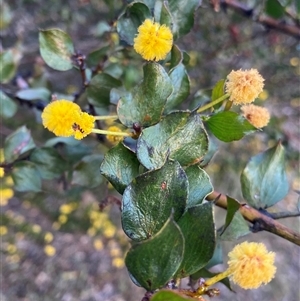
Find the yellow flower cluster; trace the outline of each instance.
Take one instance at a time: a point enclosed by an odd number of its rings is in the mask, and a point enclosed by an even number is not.
[[[225,92],[230,95],[229,100],[236,104],[235,105],[252,103],[258,96],[263,90],[264,84],[264,80],[263,78],[256,69],[252,69],[248,70],[241,70],[233,71],[227,76],[227,80],[225,84]]]
[[[262,285],[270,282],[274,277],[276,271],[276,267],[274,266],[275,254],[274,252],[268,252],[264,244],[260,243],[253,243],[245,242],[238,245],[228,254],[229,258],[228,265],[231,272],[231,278],[234,282],[240,286],[245,289],[255,289]]]
[[[125,138],[121,136],[111,135],[107,135],[106,137],[108,141],[109,141],[114,144],[118,142],[123,140]],[[107,130],[107,131],[114,132],[122,132],[122,131],[119,127],[115,126],[110,126]]]
[[[274,252],[268,252],[264,244],[252,242],[244,242],[235,246],[232,251],[228,253],[229,259],[228,264],[229,268],[225,271],[205,281],[204,285],[203,285],[198,288],[196,293],[200,295],[204,293],[208,290],[208,287],[218,282],[227,277],[230,277],[234,282],[244,289],[255,289],[263,284],[267,284],[274,278],[276,271],[276,267],[274,266],[275,254]]]
[[[83,112],[82,112],[80,107],[76,104],[70,101],[66,100],[56,100],[47,105],[42,114],[42,119],[44,127],[49,129],[51,131],[56,135],[65,137],[74,136],[74,138],[80,140],[85,137],[92,132],[94,125],[95,117]]]
[[[157,61],[165,59],[167,55],[171,50],[173,43],[173,36],[170,28],[165,25],[161,25],[147,18],[138,29],[138,33],[134,40],[134,47],[135,51],[141,55],[145,60],[152,61]]]
[[[241,107],[241,109],[243,113],[243,115],[249,122],[250,123],[257,128],[261,128],[266,126],[269,122],[270,118],[270,114],[268,110],[265,108],[251,104],[249,105],[245,105]]]

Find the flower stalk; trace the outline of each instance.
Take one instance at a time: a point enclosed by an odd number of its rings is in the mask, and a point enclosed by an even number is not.
[[[219,98],[201,107],[197,110],[198,113],[202,112],[212,107],[221,102],[230,97],[230,94],[226,93],[228,94],[225,94]]]

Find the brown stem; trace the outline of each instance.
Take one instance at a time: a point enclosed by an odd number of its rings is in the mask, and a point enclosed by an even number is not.
[[[273,219],[279,219],[292,217],[296,217],[300,216],[300,212],[277,212],[273,213],[269,213]]]
[[[265,215],[261,213],[257,210],[245,204],[240,206],[239,210],[240,212],[246,220],[254,224],[259,226],[260,230],[264,230],[270,232],[283,238],[295,244],[300,246],[300,233],[297,232],[281,224],[272,218]],[[207,200],[212,201],[216,199],[216,205],[222,208],[227,209],[227,199],[226,195],[220,194],[219,192],[213,191],[207,198]]]
[[[253,9],[246,6],[246,5],[235,0],[221,0],[221,5],[225,8],[229,7],[230,8],[234,10],[238,13],[251,18],[255,21],[269,28],[271,28],[292,36],[298,39],[300,38],[300,29],[298,25],[294,25],[288,24],[284,22],[281,20],[277,20],[270,17],[261,15],[257,18],[254,17],[254,11]],[[288,16],[290,16],[289,13]]]

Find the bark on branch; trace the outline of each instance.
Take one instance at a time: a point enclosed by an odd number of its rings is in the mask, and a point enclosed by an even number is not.
[[[295,244],[300,246],[300,233],[297,232],[281,224],[277,221],[272,218],[245,204],[245,205],[242,204],[239,209],[240,213],[242,214],[245,219],[253,224],[260,229],[256,230],[264,230],[279,236]],[[207,200],[212,201],[217,199],[216,204],[217,206],[222,208],[227,209],[227,196],[214,191],[207,198]]]

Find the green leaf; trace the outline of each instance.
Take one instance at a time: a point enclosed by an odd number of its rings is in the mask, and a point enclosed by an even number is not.
[[[211,202],[203,204],[188,209],[178,222],[178,224],[183,234],[185,241],[185,246],[184,257],[179,269],[176,274],[179,278],[183,278],[194,273],[207,264],[213,255],[216,242],[216,233],[213,212],[213,205]]]
[[[3,30],[7,28],[11,22],[13,18],[13,14],[10,8],[7,4],[6,2],[2,1],[0,3],[0,30]]]
[[[299,0],[295,0],[295,5],[298,16],[299,18],[300,10],[300,1]]]
[[[226,80],[222,79],[217,82],[212,91],[211,101],[213,101],[219,98],[224,95],[224,85],[225,81]],[[222,106],[222,102],[221,102],[214,106],[215,110],[216,109],[220,108]]]
[[[173,21],[171,13],[168,7],[168,3],[165,1],[161,1],[157,0],[155,3],[154,12],[154,17],[155,21],[161,24],[164,24],[169,27],[172,28]]]
[[[117,110],[120,121],[127,127],[132,127],[133,123],[139,123],[141,126],[146,127],[159,122],[168,98],[172,92],[172,83],[168,75],[162,66],[156,63],[151,62],[144,65],[144,78],[142,83],[141,83],[133,89],[132,93],[128,93],[119,100]]]
[[[13,50],[8,50],[1,53],[0,54],[0,83],[6,83],[14,77],[17,69],[17,66],[15,61],[14,56]]]
[[[63,31],[59,29],[49,29],[47,30],[40,30],[39,34],[39,38],[40,52],[42,57],[48,66],[56,70],[63,71],[70,70],[73,66],[72,61],[72,57],[74,54],[74,47],[71,39],[69,35]]]
[[[106,73],[100,73],[93,77],[91,81],[86,90],[89,102],[89,103],[102,108],[107,109],[110,104],[110,93],[111,89],[120,87],[123,84],[119,80]]]
[[[243,195],[249,204],[255,208],[267,208],[274,205],[285,197],[288,192],[289,188],[287,177],[285,170],[284,153],[284,149],[280,142],[277,145],[270,149],[251,158],[242,173],[241,178],[241,183]]]
[[[199,115],[192,115],[188,112],[179,111],[171,113],[164,118],[156,125],[143,130],[141,135],[138,140],[137,149],[137,156],[140,162],[148,169],[153,169],[161,167],[168,157],[178,161],[183,166],[195,164],[201,161],[208,149],[208,138]]]
[[[240,238],[241,237],[246,235],[250,233],[249,227],[247,223],[242,215],[238,210],[234,215],[230,223],[222,233],[220,237],[221,237],[222,240],[226,240],[234,241]]]
[[[205,267],[206,269],[210,269],[212,267],[216,265],[224,263],[223,262],[223,257],[222,246],[220,240],[221,239],[217,239],[216,246],[212,257],[209,261]]]
[[[222,234],[230,224],[232,221],[236,213],[240,208],[241,204],[236,200],[227,196],[227,208],[226,219],[225,224],[222,231],[220,235],[222,235]]]
[[[110,46],[108,45],[93,51],[87,56],[87,63],[90,67],[94,67],[97,66],[98,63],[106,57],[110,48]]]
[[[120,194],[123,194],[124,190],[139,173],[139,166],[140,164],[136,157],[134,153],[128,149],[121,143],[112,148],[106,153],[102,163],[100,167],[100,173],[108,179],[109,181]]]
[[[6,138],[4,144],[4,152],[5,162],[8,163],[12,163],[23,155],[27,154],[29,151],[35,148],[35,144],[31,136],[31,135],[30,131],[25,127],[27,126],[22,126],[15,131]]]
[[[66,167],[66,163],[62,158],[56,149],[49,147],[45,147],[41,148],[35,148],[33,152],[31,153],[30,157],[30,161],[36,164],[36,167],[40,174],[43,179],[50,179],[59,178],[64,171]]]
[[[206,122],[208,127],[215,136],[220,140],[225,142],[229,142],[242,139],[244,136],[255,132],[257,129],[247,121],[244,117],[239,114],[235,112],[229,111],[224,111],[211,116]]]
[[[151,237],[159,231],[168,219],[172,211],[174,211],[174,220],[177,221],[182,215],[184,211],[188,194],[188,182],[187,177],[184,171],[181,167],[178,162],[168,161],[161,169],[155,170],[142,174],[134,179],[130,185],[124,191],[122,203],[122,225],[125,232],[131,239],[140,241]]]
[[[184,239],[180,229],[173,219],[168,219],[159,232],[154,236],[148,240],[135,244],[129,251],[126,256],[125,261],[126,267],[137,283],[143,287],[148,291],[152,291],[165,285],[174,275],[181,263],[183,257],[184,247]]]
[[[284,8],[278,0],[267,0],[265,4],[265,13],[273,18],[277,19],[282,18],[285,14],[285,10]]]
[[[172,31],[174,35],[174,39],[178,39],[177,38],[186,34],[190,31],[193,26],[194,22],[194,17],[196,9],[198,8],[201,3],[201,0],[188,0],[190,1],[182,0],[169,0],[168,3],[169,9],[171,13],[173,18],[173,22]]]
[[[209,194],[213,191],[213,187],[211,183],[210,179],[208,175],[200,166],[196,165],[192,165],[185,169],[186,174],[188,178],[189,186],[189,191],[187,204],[187,208],[192,207],[196,205],[201,204],[208,194]]]
[[[93,188],[97,187],[102,181],[102,178],[99,171],[99,167],[103,159],[103,156],[98,154],[94,154],[83,157],[82,159],[76,166],[73,173],[72,177],[72,181],[71,184],[74,185],[78,185]]]
[[[52,147],[57,145],[58,144],[64,144],[68,145],[73,146],[73,147],[78,145],[82,143],[81,142],[73,137],[55,137],[48,140],[47,141],[44,146],[47,147]]]
[[[0,116],[4,118],[9,118],[13,117],[17,110],[17,106],[13,100],[7,96],[4,92],[0,90],[0,106],[1,110],[0,112]]]
[[[150,301],[180,301],[195,300],[194,298],[184,297],[179,294],[179,293],[168,290],[160,290],[151,297]]]
[[[25,191],[29,191],[38,192],[41,190],[41,180],[40,175],[34,163],[26,161],[21,161],[23,162],[18,162],[14,164],[14,167],[12,171],[12,176],[14,183],[14,189],[21,192]]]
[[[190,91],[190,81],[185,66],[181,63],[175,67],[170,71],[169,76],[172,82],[173,87],[173,91],[171,95],[169,97],[166,104],[165,109],[165,113],[169,112],[173,109],[178,107],[189,95]]]
[[[149,18],[152,19],[151,13],[147,5],[139,1],[135,1],[127,5],[126,9],[123,14],[121,14],[118,20],[117,25],[117,31],[120,37],[120,39],[125,41],[128,45],[133,45],[133,41],[135,36],[138,32],[137,30],[139,26],[143,23],[145,19]]]
[[[171,51],[170,70],[171,69],[175,67],[181,63],[183,59],[183,55],[181,51],[177,45],[173,44]]]
[[[34,100],[50,100],[51,96],[51,92],[48,89],[41,87],[39,88],[34,88],[24,89],[17,92],[16,95],[19,98],[23,100],[33,101]]]

